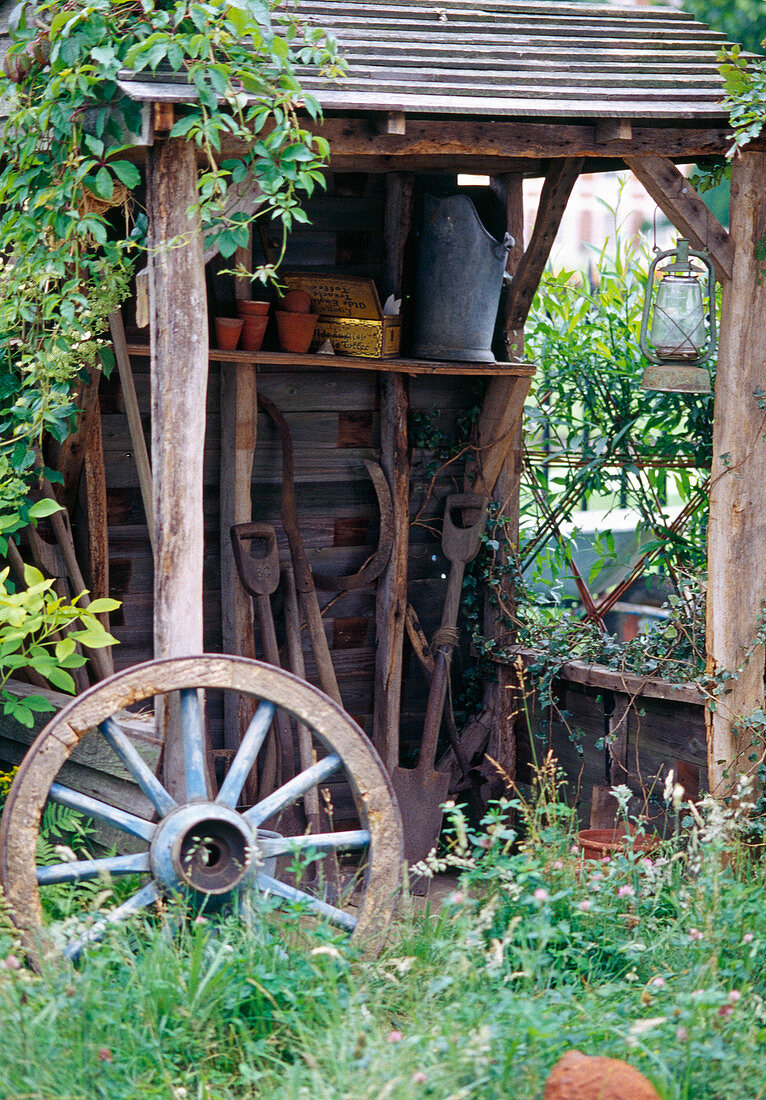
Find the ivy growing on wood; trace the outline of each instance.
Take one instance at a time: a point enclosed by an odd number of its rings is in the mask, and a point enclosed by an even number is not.
[[[0,93],[8,105],[0,186],[0,507],[4,536],[30,521],[29,492],[37,477],[44,432],[61,441],[72,430],[77,385],[99,367],[109,371],[112,359],[106,336],[109,315],[127,294],[133,269],[142,262],[147,221],[131,194],[142,184],[133,156],[134,136],[141,130],[141,108],[127,95],[121,78],[128,74],[188,82],[194,97],[178,111],[171,137],[182,137],[198,146],[203,165],[198,178],[198,211],[207,240],[227,258],[247,241],[249,223],[255,216],[276,217],[286,234],[294,222],[306,220],[298,200],[324,181],[320,170],[328,152],[326,142],[304,128],[303,118],[320,116],[316,99],[300,90],[300,70],[332,74],[340,70],[335,44],[319,29],[302,25],[291,9],[272,0],[125,0],[69,0],[65,3],[18,4],[9,20],[12,43],[5,60]],[[258,208],[227,214],[227,195],[252,179],[260,191]],[[274,276],[273,266],[251,273],[263,279]]]

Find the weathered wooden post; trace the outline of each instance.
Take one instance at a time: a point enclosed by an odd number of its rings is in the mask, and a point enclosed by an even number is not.
[[[154,657],[182,656],[203,652],[203,457],[208,369],[208,329],[202,241],[199,218],[189,212],[197,201],[195,150],[185,139],[159,138],[148,154],[148,186],[150,282],[152,449],[153,496],[156,537],[154,589]],[[164,752],[164,780],[171,793],[176,794],[183,775],[182,755],[176,722],[169,721]]]
[[[758,628],[762,602],[766,597],[766,510],[763,491],[766,484],[766,413],[758,393],[766,389],[766,283],[763,279],[763,260],[757,257],[757,247],[766,232],[766,153],[745,151],[732,165],[730,222],[734,251],[732,278],[724,284],[716,387],[708,549],[707,642],[709,672],[740,670],[726,685],[728,692],[716,699],[716,711],[708,714],[708,778],[711,792],[722,794],[730,792],[738,774],[752,769],[750,738],[746,726],[737,729],[737,722],[764,705],[764,651],[762,645],[751,651]]]

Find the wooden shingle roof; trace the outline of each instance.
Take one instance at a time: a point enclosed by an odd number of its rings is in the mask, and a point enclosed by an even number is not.
[[[318,77],[302,76],[303,85],[314,92],[326,111],[341,110],[404,111],[410,114],[488,115],[497,117],[604,118],[614,117],[679,122],[688,119],[724,119],[717,55],[727,38],[673,8],[647,7],[620,8],[605,4],[530,2],[519,0],[361,0],[297,0],[299,16],[327,29],[336,37],[349,66],[346,78],[330,84]]]

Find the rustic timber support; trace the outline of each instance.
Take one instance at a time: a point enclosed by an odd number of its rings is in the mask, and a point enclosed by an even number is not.
[[[390,773],[398,765],[403,645],[406,626],[409,537],[409,454],[408,433],[409,381],[401,374],[382,373],[380,377],[381,395],[381,464],[388,481],[393,503],[394,535],[392,550],[387,566],[379,581],[376,596],[376,640],[373,727],[373,741]],[[385,224],[388,284],[394,294],[401,297],[406,243],[411,227],[414,197],[414,179],[410,176],[394,174],[387,177]]]
[[[553,162],[545,181],[530,242],[523,252],[523,203],[521,176],[504,177],[500,185],[505,194],[507,229],[517,242],[509,254],[508,267],[514,276],[506,300],[504,326],[508,355],[518,356],[523,353],[523,328],[571,192],[582,168],[583,158]],[[510,538],[517,541],[522,449],[522,414],[530,380],[493,378],[488,387],[477,431],[479,474],[473,489],[500,502],[502,511],[516,518]],[[486,703],[493,716],[488,753],[507,776],[513,777],[515,766],[514,705],[514,669],[501,665],[495,682],[488,689]],[[501,621],[495,609],[488,609],[484,627],[490,637],[502,632]]]
[[[733,788],[737,774],[751,769],[751,738],[746,725],[737,729],[736,722],[764,705],[764,647],[752,649],[766,592],[766,511],[763,506],[763,487],[766,482],[766,416],[758,393],[763,391],[766,356],[766,282],[763,278],[763,262],[756,253],[766,231],[766,153],[746,151],[732,163],[731,200],[731,232],[734,248],[731,280],[724,283],[716,388],[708,545],[707,644],[709,671],[739,670],[735,679],[727,681],[728,693],[717,698],[717,711],[707,714],[709,787],[713,793],[726,794]]]
[[[506,302],[505,331],[509,353],[516,354],[517,334],[523,327],[570,194],[582,167],[582,157],[554,162],[543,187],[531,240],[519,262]],[[496,377],[489,384],[478,425],[477,438],[479,472],[474,491],[488,495],[492,494],[517,430],[529,385],[517,379]]]
[[[624,161],[670,221],[688,238],[696,249],[708,249],[718,278],[722,282],[731,278],[734,248],[729,234],[706,205],[686,178],[666,156],[628,156]]]
[[[197,200],[195,155],[192,145],[180,138],[156,142],[150,151],[148,177],[151,343],[152,462],[156,551],[154,586],[154,655],[164,657],[198,654],[203,651],[203,444],[205,433],[208,362],[208,329],[202,243],[199,221],[188,212]],[[178,725],[169,720],[163,759],[164,779],[171,793],[177,793],[184,774]]]
[[[220,524],[222,652],[254,658],[253,619],[252,601],[239,581],[233,554],[230,533],[232,525],[252,521],[251,486],[254,452],[257,436],[257,378],[255,365],[250,363],[221,362],[221,423],[226,427],[221,433],[220,469]],[[227,695],[224,699],[224,749],[236,750],[247,725],[254,712],[253,701],[246,698]],[[235,253],[236,266],[250,270],[252,263],[252,236],[250,246]],[[244,277],[235,277],[235,295],[242,298],[250,298],[250,280]]]

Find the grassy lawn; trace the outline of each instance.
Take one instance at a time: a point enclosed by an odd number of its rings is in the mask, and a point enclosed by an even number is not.
[[[517,810],[515,824],[526,838],[519,846],[500,812],[474,832],[459,815],[453,821],[450,863],[463,869],[459,887],[434,911],[403,915],[382,956],[371,961],[329,927],[308,928],[304,916],[264,903],[252,930],[236,921],[191,920],[171,909],[114,930],[102,945],[91,948],[77,967],[50,963],[39,977],[22,968],[9,930],[0,940],[0,1093],[11,1100],[167,1098],[171,1100],[243,1100],[250,1097],[373,1100],[385,1098],[539,1098],[550,1066],[569,1048],[627,1059],[647,1075],[665,1100],[751,1100],[766,1096],[766,877],[762,864],[737,839],[739,818],[703,804],[698,821],[679,803],[680,840],[656,850],[649,859],[637,853],[585,864],[572,850],[571,818],[563,808],[544,801]]]

